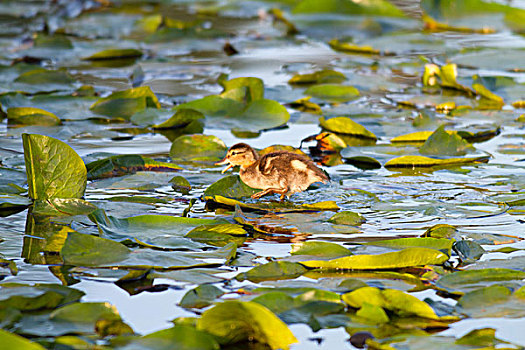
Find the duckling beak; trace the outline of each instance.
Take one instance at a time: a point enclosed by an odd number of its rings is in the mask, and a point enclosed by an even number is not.
[[[235,167],[233,166],[235,165],[231,164],[228,158],[225,158],[219,162],[215,163],[215,165],[223,165],[228,164],[228,166],[220,172],[223,174],[224,173],[231,168]]]

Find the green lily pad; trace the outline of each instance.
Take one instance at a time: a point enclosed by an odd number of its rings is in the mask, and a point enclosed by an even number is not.
[[[514,286],[519,283],[525,276],[525,272],[502,268],[487,268],[479,270],[471,270],[459,271],[448,274],[440,278],[436,283],[438,287],[443,288],[450,292],[455,292],[460,294],[480,287],[484,287],[490,284],[501,284],[504,282],[510,285]]]
[[[188,180],[181,176],[176,176],[171,179],[170,180],[169,182],[174,190],[181,193],[186,195],[190,192],[192,188],[191,185]]]
[[[281,349],[285,350],[289,349],[290,345],[298,341],[285,324],[278,317],[265,307],[257,303],[251,302],[243,302],[232,300],[218,304],[214,307],[204,312],[201,317],[197,320],[197,329],[207,331],[216,337],[220,344],[232,344],[249,341],[253,341],[268,345],[273,350]]]
[[[258,296],[251,300],[253,302],[259,303],[267,308],[271,311],[278,314],[290,309],[290,308],[294,307],[294,298],[288,294],[283,292],[268,292]]]
[[[8,213],[12,211],[15,211],[19,209],[22,210],[27,207],[31,204],[31,200],[29,198],[15,194],[0,194],[0,217],[2,212]]]
[[[352,86],[345,85],[331,84],[320,84],[309,87],[304,93],[307,95],[323,100],[330,102],[339,102],[337,103],[346,102],[352,100],[358,97],[360,94],[358,89]]]
[[[227,148],[223,141],[217,137],[212,135],[206,135],[196,134],[194,135],[183,135],[174,140],[170,149],[170,156],[173,160],[182,161],[216,162],[222,159],[226,152]]]
[[[58,198],[79,198],[83,196],[86,187],[87,179],[87,171],[83,161],[73,149],[63,142],[47,136],[34,134],[23,134],[22,137],[24,149],[24,156],[28,181],[29,193],[29,197],[35,200],[41,199]]]
[[[238,175],[230,175],[219,180],[210,185],[204,192],[204,196],[209,197],[217,196],[221,196],[229,198],[238,199],[248,197],[260,191],[250,187],[243,182]]]
[[[418,143],[422,143],[426,141],[433,132],[431,131],[417,131],[419,132],[415,132],[395,137],[390,140],[392,143],[397,142],[402,143],[400,142],[412,143],[410,142]]]
[[[332,49],[346,53],[363,54],[377,55],[381,54],[381,51],[373,48],[373,47],[366,45],[357,45],[350,42],[344,42],[337,39],[332,39],[328,43]],[[385,54],[390,54],[392,53],[386,52]]]
[[[232,224],[215,224],[213,225],[203,225],[195,228],[186,234],[185,237],[197,242],[200,242],[215,246],[225,246],[233,242],[237,246],[242,246],[248,234],[240,225]]]
[[[368,304],[383,308],[389,310],[402,317],[414,315],[417,316],[432,319],[439,319],[432,307],[426,303],[411,295],[401,291],[393,289],[387,289],[383,290],[373,287],[363,287],[343,295],[342,297],[343,301],[352,307],[357,308],[361,308],[363,305]]]
[[[153,128],[158,129],[167,129],[182,128],[187,127],[191,124],[196,124],[202,125],[200,119],[204,119],[205,117],[201,112],[191,109],[178,109],[175,114],[165,121],[159,124],[154,125]]]
[[[6,349],[29,350],[44,350],[45,348],[39,344],[31,341],[21,336],[14,334],[0,328],[0,342]]]
[[[323,69],[313,73],[303,74],[297,74],[292,77],[288,82],[290,84],[317,84],[336,83],[340,83],[346,80],[346,76],[342,73],[331,69]]]
[[[326,119],[322,116],[319,120],[320,126],[324,129],[338,134],[342,134],[351,135],[357,137],[361,137],[367,139],[371,139],[375,140],[378,138],[376,136],[361,125],[355,122],[351,119],[347,117],[337,117]]]
[[[478,157],[452,158],[440,159],[421,156],[402,156],[389,160],[384,166],[387,168],[404,168],[431,167],[448,166],[461,165],[473,163],[484,163],[488,161],[488,157],[484,156]]]
[[[243,209],[259,211],[280,211],[284,212],[288,211],[290,212],[313,211],[333,210],[335,211],[340,209],[334,201],[326,201],[308,204],[296,205],[292,203],[271,202],[267,203],[244,203],[234,199],[224,197],[219,195],[212,196],[205,196],[205,200],[219,205],[234,209],[236,205]]]
[[[525,300],[513,294],[511,290],[507,287],[499,285],[494,285],[486,287],[480,288],[466,293],[459,299],[456,308],[458,311],[471,317],[523,317],[525,314]]]
[[[97,114],[103,115],[112,118],[122,118],[128,120],[136,113],[144,110],[148,107],[157,108],[161,107],[157,98],[148,86],[144,86],[121,91],[114,92],[107,97],[101,98],[91,105],[90,110]]]
[[[157,171],[161,172],[174,171],[180,171],[182,168],[176,164],[156,161],[150,158],[139,155],[117,155],[94,161],[86,164],[87,171],[87,179],[92,180],[120,176],[136,173],[138,171]]]
[[[328,257],[333,258],[338,257],[347,256],[352,254],[348,249],[338,244],[329,242],[315,241],[308,241],[304,242],[298,243],[293,244],[290,254],[293,255],[300,255],[311,256]]]
[[[276,261],[257,266],[246,272],[238,274],[235,278],[240,281],[248,280],[252,282],[258,282],[268,280],[289,279],[293,279],[302,275],[308,270],[305,267],[298,263],[283,261]]]
[[[130,249],[119,243],[114,241],[86,234],[83,234],[75,232],[69,232],[61,252],[61,256],[66,264],[85,266],[96,266],[104,264],[108,264],[123,261],[130,253]]]
[[[365,243],[367,245],[381,246],[385,247],[394,248],[423,247],[438,250],[450,256],[452,247],[455,241],[454,239],[436,238],[432,238],[400,238],[388,240],[382,240]]]
[[[302,261],[301,264],[310,268],[333,269],[365,270],[380,269],[394,269],[398,268],[418,266],[434,264],[441,264],[448,260],[448,256],[438,250],[426,248],[408,248],[404,250],[375,255],[369,255],[365,254],[359,255],[355,255],[329,260],[318,260]]]
[[[0,285],[0,304],[1,308],[12,308],[24,311],[30,311],[46,309],[52,309],[79,300],[85,293],[76,289],[56,284],[39,284],[29,285],[17,283],[4,283]]]
[[[215,286],[210,284],[204,284],[190,290],[184,295],[179,304],[181,307],[188,308],[202,308],[211,305],[213,301],[225,293],[222,290]]]
[[[61,125],[61,120],[57,116],[52,113],[39,108],[27,107],[12,107],[7,109],[7,114],[8,124],[11,125],[22,126],[26,125],[49,126]]]
[[[123,350],[128,349],[142,349],[161,350],[165,349],[196,350],[219,350],[220,346],[211,334],[198,330],[191,326],[183,325],[174,325],[176,326],[145,335],[142,337],[125,340],[123,345],[118,344],[115,348]]]
[[[109,49],[98,52],[90,56],[83,58],[83,60],[93,61],[106,60],[120,59],[139,58],[143,55],[142,51],[137,49],[127,48],[129,49]]]
[[[263,99],[264,93],[264,84],[262,80],[258,78],[250,77],[241,77],[233,79],[219,82],[223,87],[224,89],[220,96],[224,98],[230,98],[239,102],[245,103],[249,103],[258,100]]]
[[[35,85],[42,85],[49,88],[53,89],[59,87],[70,87],[75,81],[71,76],[65,69],[53,70],[49,70],[42,68],[31,70],[21,74],[13,81],[20,83]]]
[[[437,155],[458,156],[465,155],[469,150],[473,150],[473,147],[463,138],[455,133],[450,133],[444,130],[444,125],[441,125],[435,132],[431,134],[419,150],[420,153],[426,155]]]
[[[362,224],[366,221],[364,217],[358,213],[353,212],[349,211],[340,211],[332,216],[328,221],[329,222],[333,224],[341,225],[345,225],[358,226]]]

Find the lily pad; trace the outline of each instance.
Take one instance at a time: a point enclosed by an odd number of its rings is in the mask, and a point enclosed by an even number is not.
[[[354,15],[375,15],[380,16],[403,17],[404,13],[398,8],[385,0],[374,0],[365,2],[338,0],[329,0],[321,2],[314,0],[303,0],[296,5],[292,13],[330,13]]]
[[[249,341],[253,341],[268,345],[273,350],[281,349],[285,350],[289,349],[290,345],[298,341],[293,334],[288,328],[278,317],[265,307],[257,303],[251,302],[243,302],[232,300],[218,304],[214,307],[204,312],[197,322],[197,328],[209,332],[217,338],[220,344],[232,344]]]
[[[98,52],[90,56],[83,58],[85,60],[92,61],[107,60],[131,58],[140,58],[143,54],[141,50],[129,48],[127,49],[109,49]]]
[[[242,77],[218,82],[223,86],[224,89],[220,96],[224,98],[230,98],[236,100],[240,102],[247,103],[258,100],[263,99],[264,93],[264,84],[262,80],[258,78],[252,77]]]
[[[525,272],[502,268],[488,268],[480,270],[471,270],[459,271],[445,275],[436,282],[437,287],[443,288],[450,292],[456,292],[460,294],[480,287],[484,287],[488,284],[502,284],[502,282],[506,282],[510,285],[515,285],[521,282],[522,279],[525,278]]]
[[[234,209],[236,205],[243,209],[265,211],[280,211],[287,212],[285,211],[294,212],[309,211],[338,210],[340,209],[334,201],[326,201],[308,204],[295,205],[291,203],[280,203],[276,202],[264,203],[244,203],[234,199],[224,197],[219,195],[212,196],[205,196],[204,200]]]
[[[29,193],[29,197],[35,200],[39,199],[60,198],[79,198],[83,196],[86,187],[87,179],[87,171],[83,161],[73,149],[63,142],[47,136],[34,134],[23,134],[22,137],[24,149],[24,156],[28,181]]]
[[[346,80],[346,76],[342,73],[334,70],[328,69],[323,69],[313,73],[303,74],[297,74],[292,77],[288,82],[290,84],[317,84],[336,83],[340,83]]]
[[[305,92],[305,94],[323,100],[330,102],[346,102],[357,98],[360,94],[358,89],[352,86],[345,85],[329,84],[320,84],[309,87]]]
[[[31,350],[44,350],[45,348],[39,344],[31,341],[21,336],[14,334],[0,328],[0,343],[8,349]]]
[[[434,264],[441,264],[448,260],[448,256],[438,250],[426,248],[408,248],[404,250],[375,255],[369,255],[365,254],[339,258],[330,260],[318,260],[302,261],[301,264],[310,268],[333,269],[364,270],[383,269],[393,269],[407,267],[420,266]]]
[[[175,114],[165,121],[159,124],[153,126],[153,128],[158,129],[168,129],[188,127],[188,125],[193,124],[197,124],[202,125],[199,119],[203,119],[206,117],[200,112],[195,110],[189,109],[178,109]]]
[[[85,266],[95,266],[117,262],[124,260],[130,253],[129,249],[123,245],[117,242],[111,240],[85,234],[74,232],[70,232],[60,253],[66,264]]]
[[[466,164],[475,163],[484,163],[488,161],[488,157],[484,156],[478,157],[452,158],[440,159],[421,156],[403,156],[401,157],[395,158],[388,161],[384,166],[387,168],[411,168],[424,167],[447,166],[462,165]]]
[[[252,282],[259,282],[267,280],[288,279],[293,279],[302,275],[308,270],[305,267],[298,263],[282,261],[276,261],[257,266],[246,272],[240,274],[236,276],[236,279],[240,281],[248,280]]]
[[[49,198],[51,199],[39,200],[35,200],[32,213],[35,215],[52,216],[63,216],[84,215],[88,215],[94,212],[97,208],[95,205],[81,199],[69,198]]]
[[[217,162],[225,155],[227,148],[223,141],[217,137],[212,135],[206,135],[196,134],[194,135],[183,135],[174,140],[170,149],[170,156],[173,160],[182,161]]]
[[[444,130],[444,125],[441,125],[435,132],[431,134],[419,150],[420,153],[426,155],[437,155],[458,156],[465,155],[469,150],[473,150],[473,147],[464,139],[455,133],[449,133]]]
[[[92,104],[90,108],[94,113],[106,116],[112,118],[122,118],[128,120],[136,113],[144,110],[149,107],[160,108],[160,103],[155,95],[148,86],[144,86],[121,91],[114,92],[107,97],[101,98],[93,104]]]
[[[293,255],[297,255],[314,256],[334,258],[337,257],[347,256],[352,254],[348,249],[338,244],[329,242],[315,241],[308,241],[306,242],[296,243],[292,245],[292,248],[290,254]]]
[[[371,139],[375,140],[378,138],[376,136],[361,125],[355,122],[351,119],[347,117],[337,117],[326,119],[322,116],[319,120],[320,126],[324,129],[339,134],[351,135],[357,137],[361,137],[367,139]]]
[[[332,216],[328,221],[329,222],[333,224],[342,225],[349,225],[356,226],[360,225],[365,222],[366,222],[366,220],[363,216],[358,213],[353,212],[349,211],[340,211]]]
[[[21,126],[26,125],[50,126],[61,125],[61,120],[57,116],[52,113],[39,108],[27,107],[13,107],[7,109],[7,114],[8,124],[11,125]]]
[[[184,295],[179,304],[181,307],[188,308],[202,308],[208,306],[215,300],[219,297],[225,293],[222,290],[215,286],[210,284],[204,284],[190,290]]]

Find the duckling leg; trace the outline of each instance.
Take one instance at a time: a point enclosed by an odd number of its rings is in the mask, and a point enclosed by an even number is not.
[[[286,192],[287,194],[288,190],[287,188],[283,189],[275,188],[269,188],[257,193],[256,193],[251,196],[251,198],[256,199],[260,198],[266,195],[276,193],[281,194],[281,202],[283,199]]]

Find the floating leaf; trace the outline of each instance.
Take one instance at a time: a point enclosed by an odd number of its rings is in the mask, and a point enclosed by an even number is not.
[[[376,136],[361,125],[355,122],[351,119],[347,117],[336,117],[328,119],[321,117],[319,121],[322,128],[335,133],[340,134],[352,135],[353,136],[376,140],[377,138]]]
[[[460,165],[472,163],[485,163],[488,161],[488,157],[485,156],[469,158],[454,158],[440,159],[432,158],[421,156],[404,156],[392,159],[384,165],[387,168],[409,168],[426,167],[443,166]]]
[[[436,238],[396,238],[398,239],[385,240],[373,241],[364,244],[369,245],[380,246],[392,248],[422,247],[438,250],[450,256],[451,252],[452,246],[455,240],[454,239]]]
[[[239,117],[247,124],[240,125],[240,130],[257,131],[279,127],[287,123],[290,117],[288,112],[285,107],[276,101],[267,99],[262,99],[251,102]]]
[[[61,86],[68,86],[74,83],[75,81],[71,76],[65,69],[53,70],[49,70],[42,68],[31,70],[21,74],[13,81],[20,83],[49,86],[50,88]]]
[[[236,246],[241,246],[244,242],[248,233],[240,225],[232,224],[215,224],[211,225],[203,225],[193,229],[184,236],[195,241],[204,243],[215,246],[225,246],[231,243],[235,243]]]
[[[90,56],[83,58],[83,60],[95,61],[106,60],[121,59],[140,58],[143,54],[141,50],[129,48],[127,49],[109,49],[98,52]]]
[[[458,231],[457,228],[451,225],[445,224],[437,224],[427,229],[423,235],[421,237],[445,238],[451,238],[455,235],[456,235]]]
[[[275,261],[257,266],[246,272],[238,274],[235,278],[240,281],[248,280],[252,282],[258,282],[268,280],[291,279],[298,277],[305,273],[307,270],[305,267],[298,263],[283,261]]]
[[[444,130],[444,125],[441,125],[435,132],[431,134],[422,146],[420,147],[419,152],[426,155],[447,155],[452,156],[465,155],[468,150],[472,150],[473,148],[465,139],[454,133],[449,133]]]
[[[222,290],[210,284],[204,284],[190,290],[184,295],[179,304],[181,307],[188,308],[202,308],[210,305],[213,301],[225,293]]]
[[[523,317],[525,314],[525,300],[518,298],[512,296],[511,290],[507,287],[499,285],[493,285],[486,287],[480,288],[466,293],[459,299],[456,308],[458,311],[471,317]]]
[[[351,255],[351,252],[346,248],[338,244],[329,242],[315,241],[308,241],[306,242],[296,243],[292,245],[292,248],[290,254],[293,255],[319,256],[320,257],[329,257],[333,258]]]
[[[391,311],[402,317],[412,315],[432,319],[439,319],[431,306],[415,297],[411,295],[398,290],[390,289],[381,290],[374,287],[364,287],[355,290],[342,296],[343,301],[352,307],[359,308],[366,304],[377,306]]]
[[[331,48],[337,51],[345,52],[346,53],[362,54],[381,55],[379,54],[388,55],[393,55],[393,53],[387,52],[382,52],[370,46],[364,45],[365,46],[358,45],[348,42],[342,42],[337,39],[332,39],[328,43]]]
[[[197,321],[197,328],[208,332],[214,335],[218,340],[220,344],[234,344],[240,342],[253,341],[268,345],[273,350],[281,349],[285,350],[289,349],[290,344],[298,342],[297,340],[285,324],[269,310],[260,304],[252,302],[243,302],[231,300],[219,304],[203,313],[201,317]]]
[[[23,134],[22,136],[29,191],[29,197],[35,200],[39,199],[60,198],[79,198],[83,196],[86,186],[87,178],[86,176],[87,172],[83,161],[73,149],[61,141],[47,136],[34,134]]]
[[[32,311],[46,309],[52,309],[65,304],[80,300],[85,293],[76,289],[56,284],[39,284],[29,285],[17,283],[2,283],[0,286],[0,308],[12,308],[24,311]]]
[[[94,161],[86,164],[87,171],[87,179],[92,180],[113,177],[122,176],[128,174],[132,174],[138,171],[150,171],[169,172],[182,170],[182,168],[176,164],[156,161],[150,158],[139,155],[117,155]]]
[[[264,93],[264,84],[262,80],[258,78],[250,77],[242,77],[220,82],[224,89],[220,96],[224,98],[230,98],[236,100],[240,102],[247,103],[258,100],[263,99]]]
[[[254,189],[243,183],[238,175],[231,175],[226,177],[222,178],[209,186],[204,192],[204,196],[208,197],[219,196],[230,198],[237,199],[248,197],[260,191],[256,189]]]
[[[525,272],[502,268],[487,268],[480,270],[469,270],[453,272],[442,277],[436,282],[437,286],[446,289],[447,291],[460,293],[474,289],[478,287],[485,287],[489,283],[506,281],[511,282],[515,281],[517,282],[525,278]]]
[[[195,161],[214,162],[219,161],[223,157],[227,150],[227,148],[223,141],[217,137],[212,135],[206,135],[196,134],[194,135],[183,135],[174,140],[170,149],[170,157],[175,160],[182,161]]]
[[[313,97],[323,100],[331,102],[346,102],[356,98],[360,95],[359,90],[353,86],[332,84],[319,84],[309,87],[304,93]]]
[[[406,142],[408,143],[413,142],[417,143],[426,141],[431,134],[432,136],[433,132],[431,131],[420,131],[418,132],[410,133],[405,135],[401,135],[393,138],[390,141],[394,143],[397,142]]]
[[[502,106],[503,106],[504,102],[503,98],[495,94],[488,89],[486,87],[479,83],[474,83],[472,86],[478,95],[485,99],[487,99],[493,101]]]
[[[83,234],[74,232],[70,232],[67,237],[66,241],[61,251],[61,255],[65,263],[67,264],[83,266],[95,266],[118,262],[123,260],[130,254],[130,250],[123,245],[117,242],[87,234]]]
[[[341,269],[358,270],[387,269],[391,269],[436,264],[441,264],[448,260],[448,256],[437,250],[426,248],[408,248],[404,250],[375,255],[369,255],[365,254],[352,256],[329,260],[314,260],[301,262],[304,266],[312,268]]]
[[[6,349],[29,350],[44,350],[45,348],[39,344],[31,341],[21,336],[14,334],[0,328],[0,342]]]
[[[364,217],[358,213],[353,212],[349,211],[340,211],[332,216],[328,221],[328,222],[339,225],[351,225],[356,226],[360,225],[366,221]]]
[[[200,123],[200,119],[204,119],[206,117],[200,112],[195,110],[189,109],[178,109],[174,115],[167,120],[160,124],[154,125],[153,128],[158,129],[164,129],[181,128],[186,127],[190,124],[195,123]]]
[[[174,176],[169,182],[174,190],[183,194],[189,194],[190,190],[192,189],[191,185],[188,180],[181,176]]]
[[[321,2],[314,0],[301,0],[293,10],[293,13],[331,13],[357,15],[371,15],[397,17],[404,17],[404,13],[398,8],[385,0],[373,0],[364,2],[340,0],[328,0]]]
[[[9,125],[15,125],[20,126],[27,125],[50,126],[60,125],[61,123],[60,119],[52,113],[39,108],[27,107],[13,107],[7,109],[7,117]]]
[[[238,204],[242,209],[268,211],[290,211],[294,212],[307,211],[336,210],[340,209],[334,201],[327,201],[308,204],[296,205],[292,203],[273,202],[267,203],[244,203],[234,199],[224,197],[219,195],[212,196],[205,196],[205,200],[232,208],[234,208]]]
[[[156,108],[160,108],[160,104],[156,96],[151,90],[149,86],[144,86],[121,91],[114,92],[107,97],[101,98],[93,104],[91,105],[90,109],[95,113],[113,118],[122,118],[129,120],[132,115],[149,107]]]
[[[306,112],[316,114],[322,114],[322,110],[320,106],[319,105],[315,103],[310,101],[311,97],[312,96],[308,96],[303,98],[302,98],[295,101],[287,104],[290,107],[298,110],[302,112]]]
[[[115,349],[145,349],[158,350],[172,348],[172,349],[189,350],[219,350],[220,346],[211,334],[196,329],[192,326],[182,325],[176,325],[172,327],[148,334],[139,338],[132,338],[127,340],[124,346],[120,347],[120,346]]]
[[[336,83],[340,83],[346,80],[346,76],[342,73],[334,70],[328,69],[323,69],[325,70],[320,70],[313,73],[303,74],[297,74],[292,77],[288,82],[290,84],[317,84]]]
[[[294,298],[286,293],[282,292],[268,292],[258,296],[251,300],[253,302],[259,303],[267,308],[271,311],[275,313],[280,313],[286,311],[294,306]]]

